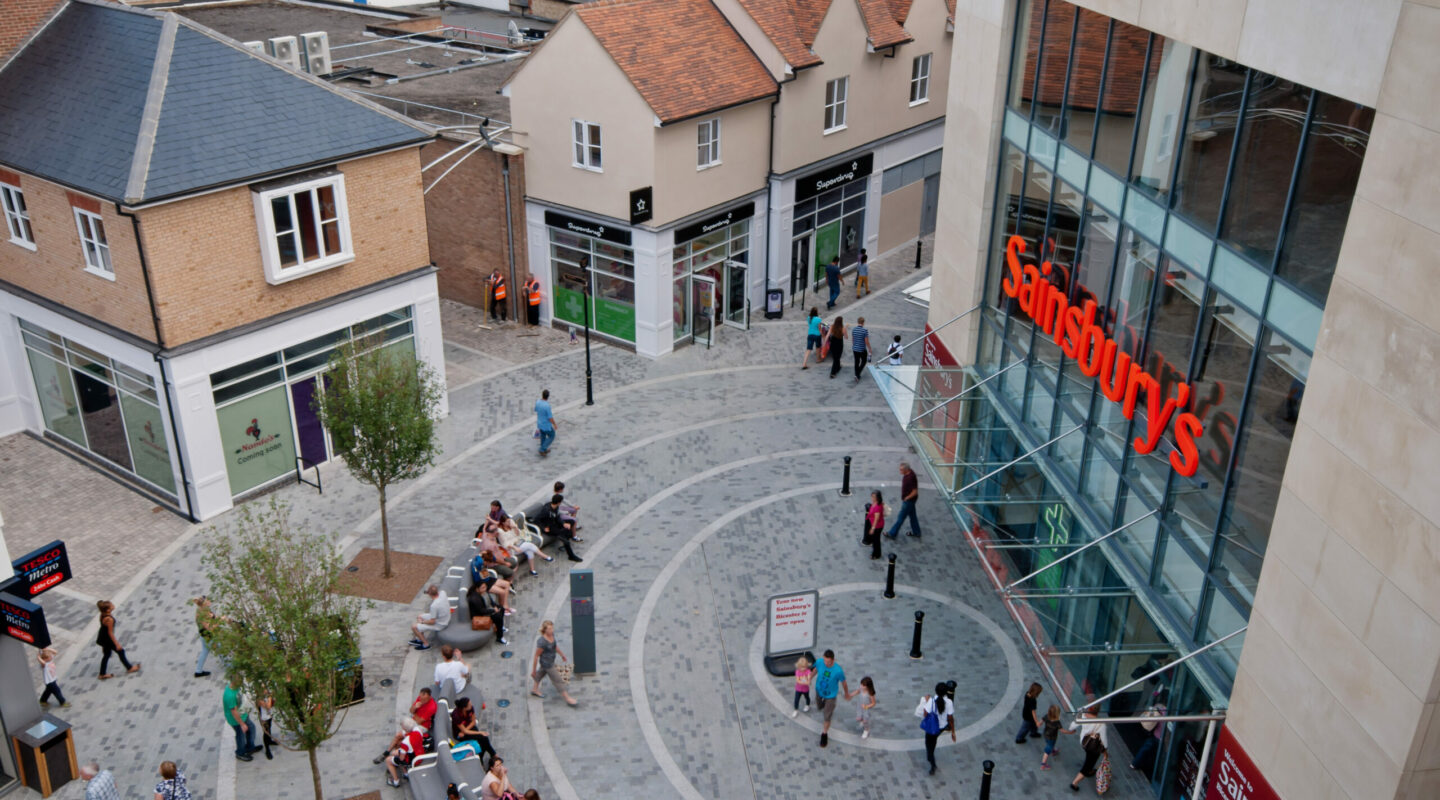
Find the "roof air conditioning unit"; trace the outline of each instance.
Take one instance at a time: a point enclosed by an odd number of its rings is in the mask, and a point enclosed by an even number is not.
[[[300,67],[300,57],[297,38],[293,36],[271,38],[268,42],[268,47],[270,55],[277,60],[298,71]]]
[[[248,41],[242,43],[243,47],[258,54],[265,55],[267,54],[265,42],[261,41]]]
[[[333,71],[327,32],[312,32],[301,34],[300,38],[303,45],[305,71],[318,76],[328,74]]]
[[[511,45],[518,44],[524,42],[524,37],[514,20],[510,20],[507,25],[508,33],[508,40]]]

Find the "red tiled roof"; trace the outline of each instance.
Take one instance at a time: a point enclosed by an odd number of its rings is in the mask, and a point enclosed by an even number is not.
[[[892,10],[893,17],[897,23],[903,25],[908,17],[908,13],[912,5],[912,0],[889,0],[889,4]],[[953,3],[954,0],[947,0],[947,3]]]
[[[777,94],[779,88],[772,76],[710,0],[603,0],[574,8],[574,12],[624,72],[663,124]]]
[[[800,68],[817,65],[823,62],[809,49],[824,9],[815,14],[810,7],[822,3],[828,7],[828,0],[738,0],[747,13],[752,17],[791,67]]]
[[[889,47],[913,41],[913,37],[896,20],[890,0],[856,0],[867,29],[867,37],[871,46],[876,49]]]

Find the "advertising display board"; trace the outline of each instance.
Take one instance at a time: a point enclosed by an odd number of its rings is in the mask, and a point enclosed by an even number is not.
[[[39,605],[10,594],[0,593],[0,622],[3,626],[4,634],[37,648],[49,647],[51,641],[43,610]]]
[[[1207,796],[1213,800],[1280,800],[1280,796],[1270,785],[1227,727],[1221,726],[1214,751],[1211,757]]]
[[[766,656],[790,653],[800,653],[814,646],[818,621],[818,590],[806,590],[771,596],[767,602],[766,641]]]
[[[0,585],[4,591],[24,599],[32,598],[70,579],[72,574],[65,545],[60,539],[43,546],[12,561],[14,577]]]

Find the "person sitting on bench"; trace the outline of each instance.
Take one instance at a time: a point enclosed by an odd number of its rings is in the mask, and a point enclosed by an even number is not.
[[[478,585],[467,594],[467,602],[470,613],[472,619],[488,618],[496,637],[496,641],[502,645],[508,645],[508,641],[504,636],[504,610],[494,595]]]
[[[562,502],[559,509],[561,520],[569,525],[573,534],[577,534],[581,527],[578,522],[579,506]],[[565,484],[561,481],[555,481],[553,493],[564,495]],[[577,535],[572,538],[576,542],[584,542]]]
[[[542,507],[538,513],[536,523],[543,533],[558,540],[572,562],[580,562],[583,560],[572,551],[571,540],[580,541],[574,538],[573,523],[567,523],[561,518],[560,509],[564,497],[557,493],[552,496],[550,503]]]

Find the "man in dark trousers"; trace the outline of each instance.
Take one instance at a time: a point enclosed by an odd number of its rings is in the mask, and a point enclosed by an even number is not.
[[[490,320],[494,322],[497,318],[502,321],[508,321],[508,292],[504,276],[496,268],[492,273],[488,281],[492,299],[490,311]]]
[[[836,306],[836,301],[839,295],[842,284],[842,279],[838,256],[834,256],[825,268],[829,291],[829,298],[827,304],[827,309],[832,309]]]
[[[560,542],[560,546],[565,550],[570,561],[580,563],[583,559],[575,554],[571,545],[571,541],[574,537],[574,531],[572,525],[561,520],[560,507],[563,501],[563,496],[557,493],[552,496],[550,503],[542,507],[538,513],[535,523],[544,534],[556,539]]]
[[[899,464],[902,478],[901,491],[901,506],[894,523],[887,535],[892,539],[896,538],[901,525],[908,517],[910,526],[909,536],[917,537],[921,535],[916,509],[916,503],[918,499],[918,478],[908,463],[903,461]]]

